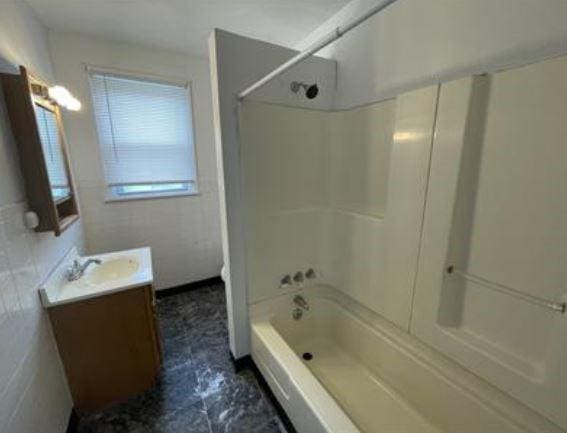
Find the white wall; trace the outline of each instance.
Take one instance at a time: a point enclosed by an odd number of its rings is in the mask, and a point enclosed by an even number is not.
[[[49,233],[39,234],[24,228],[22,221],[23,212],[27,209],[22,178],[19,170],[16,145],[10,127],[3,99],[0,95],[0,431],[14,433],[35,433],[39,428],[46,433],[60,433],[65,431],[72,403],[47,316],[40,304],[37,290],[40,283],[72,245],[82,248],[83,239],[81,223],[76,223],[58,238]],[[0,7],[0,56],[16,64],[22,64],[49,82],[54,78],[46,31],[23,1],[3,1]]]
[[[227,301],[229,321],[229,336],[232,353],[237,358],[249,353],[249,329],[245,264],[244,233],[244,220],[242,200],[242,183],[239,150],[236,94],[293,56],[296,52],[286,48],[222,31],[216,29],[209,40],[211,75],[213,86],[213,106],[221,207],[221,226],[224,260],[228,275],[227,288]],[[295,106],[314,108],[328,108],[332,99],[328,97],[335,87],[335,62],[314,57],[306,61],[282,75],[278,81],[271,83],[254,95],[254,99],[265,99]],[[312,100],[305,99],[291,93],[289,87],[292,80],[309,81],[316,77],[323,97]]]
[[[58,81],[70,89],[84,103],[81,112],[63,114],[81,200],[81,210],[84,222],[88,252],[95,253],[147,246],[152,248],[156,289],[163,289],[219,275],[222,262],[218,198],[212,118],[210,84],[206,59],[96,39],[78,34],[51,32],[49,37]],[[192,196],[105,203],[105,185],[87,75],[84,64],[192,81],[192,86],[195,138],[200,195]]]
[[[567,52],[567,3],[562,0],[481,0],[470,1],[458,0],[400,0],[318,54],[337,60],[338,66],[337,107],[350,107],[394,96],[404,91],[480,72],[491,72],[507,66],[529,63]],[[301,49],[348,19],[359,16],[375,4],[375,0],[354,0],[296,47]]]

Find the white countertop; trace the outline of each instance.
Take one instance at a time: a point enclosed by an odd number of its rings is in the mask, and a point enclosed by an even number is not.
[[[48,308],[58,305],[66,304],[113,293],[133,288],[153,284],[153,274],[150,247],[141,248],[88,256],[79,256],[75,247],[68,253],[39,290],[43,306]],[[96,270],[99,265],[91,264],[80,279],[73,281],[68,281],[66,277],[68,271],[74,260],[78,260],[81,264],[90,259],[98,259],[102,261],[101,266],[107,263],[121,263],[114,260],[122,260],[134,269],[131,274],[125,277],[100,278],[100,272]],[[107,274],[112,276],[112,271]]]

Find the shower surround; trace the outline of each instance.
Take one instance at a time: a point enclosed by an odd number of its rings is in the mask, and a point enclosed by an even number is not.
[[[233,352],[239,357],[251,352],[283,405],[290,395],[288,410],[293,420],[315,418],[315,424],[299,426],[299,431],[334,431],[326,420],[349,429],[370,430],[367,414],[358,413],[364,405],[349,406],[349,401],[364,390],[329,384],[325,366],[354,362],[352,369],[373,371],[378,387],[398,393],[397,404],[409,406],[440,431],[467,431],[452,424],[452,414],[466,407],[467,394],[484,407],[467,424],[471,431],[541,433],[566,431],[565,402],[565,315],[555,307],[565,303],[565,236],[567,232],[565,200],[560,185],[566,185],[564,134],[566,57],[484,76],[472,76],[400,94],[396,98],[346,110],[332,111],[335,88],[329,89],[328,75],[314,73],[316,57],[288,72],[239,104],[234,95],[277,66],[273,54],[279,48],[243,40],[214,35],[212,44],[220,110],[218,144],[225,176],[225,259],[228,263],[229,303],[232,312]],[[314,328],[291,321],[319,314],[334,316],[329,323],[346,325],[345,316],[356,316],[371,328],[370,333],[383,335],[390,326],[406,338],[387,342],[397,351],[392,366],[404,364],[409,351],[428,345],[433,367],[455,371],[448,379],[457,390],[436,415],[431,406],[441,385],[434,381],[422,390],[427,402],[411,400],[422,376],[409,369],[406,377],[387,375],[386,345],[365,336],[361,328],[344,341],[331,334],[314,335]],[[349,301],[343,311],[312,299],[314,287],[324,285]],[[290,91],[290,82],[321,83],[321,95],[311,101]],[[291,297],[300,292],[312,309],[295,315]],[[254,54],[266,62],[261,68],[242,67],[242,58]],[[316,281],[290,278],[311,268],[316,270]],[[289,337],[289,328],[296,328],[303,344]],[[364,347],[352,348],[347,343],[364,339]],[[362,320],[353,306],[360,306],[367,314]],[[371,347],[379,351],[378,357],[367,356]],[[348,367],[336,380],[348,378]],[[409,418],[398,412],[400,425]],[[418,422],[409,431],[426,428]],[[330,344],[318,346],[319,336]]]
[[[314,268],[321,276],[320,280],[332,285],[405,329],[409,327],[412,288],[416,267],[432,137],[433,119],[437,95],[437,85],[403,95],[396,99],[345,111],[308,110],[247,101],[240,106],[241,159],[244,179],[249,303],[281,294],[278,283],[280,276]]]
[[[282,399],[295,392],[306,398],[303,406],[290,409],[291,417],[309,408],[318,420],[333,419],[334,410],[317,411],[317,394],[330,396],[357,428],[368,433],[379,423],[371,409],[365,411],[364,401],[384,401],[382,421],[405,426],[403,431],[455,431],[448,409],[452,402],[465,409],[469,393],[484,402],[489,411],[501,411],[503,404],[511,422],[497,421],[485,411],[466,424],[473,431],[561,432],[567,423],[562,407],[566,391],[564,377],[565,345],[561,343],[564,332],[564,270],[554,257],[565,257],[564,241],[567,226],[554,218],[565,213],[565,200],[557,186],[567,183],[560,161],[566,160],[556,115],[566,111],[560,78],[567,73],[567,58],[561,58],[488,76],[474,76],[405,93],[396,98],[345,111],[311,110],[244,100],[239,107],[248,293],[252,319],[252,355],[276,388],[285,387],[279,380],[292,382]],[[406,379],[381,377],[384,358],[366,358],[366,351],[381,344],[368,338],[364,347],[350,348],[347,343],[364,337],[361,329],[342,340],[330,335],[312,335],[317,326],[298,327],[278,301],[298,289],[307,298],[316,284],[324,284],[406,333],[411,345],[425,343],[452,359],[456,374],[449,380],[453,385],[472,372],[478,376],[447,400],[432,426],[426,423],[436,417],[429,405],[410,400],[420,380],[416,379],[394,404],[383,396],[398,392]],[[254,312],[257,304],[272,304],[271,315],[285,314],[288,325],[277,319],[258,322]],[[281,278],[314,268],[318,279],[281,286]],[[301,385],[314,376],[323,388],[312,394]],[[301,362],[301,350],[314,357],[304,370],[290,367]],[[376,379],[355,377],[348,371],[370,371],[376,366]],[[431,382],[423,394],[436,395],[441,385]],[[328,304],[319,304],[324,316],[337,311]],[[295,327],[303,342],[289,337],[288,328]],[[532,145],[545,137],[544,154]],[[344,323],[342,312],[328,323]],[[405,413],[401,408],[407,405],[418,411]],[[373,380],[378,388],[365,389]],[[542,83],[535,92],[531,82]],[[321,313],[310,310],[303,317]],[[367,396],[356,404],[357,395]],[[381,324],[373,332],[383,332]]]

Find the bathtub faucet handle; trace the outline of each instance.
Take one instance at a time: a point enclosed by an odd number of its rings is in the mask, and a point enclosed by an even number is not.
[[[310,279],[314,279],[318,276],[316,272],[313,268],[309,268],[306,272],[305,274],[305,278]]]
[[[292,285],[292,279],[290,275],[289,274],[284,276],[283,276],[280,281],[280,288],[286,288]]]

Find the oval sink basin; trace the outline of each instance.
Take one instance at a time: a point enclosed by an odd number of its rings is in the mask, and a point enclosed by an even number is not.
[[[138,271],[139,267],[138,261],[134,258],[122,257],[105,261],[99,265],[93,265],[91,272],[88,272],[87,277],[89,281],[95,284],[102,284],[107,282],[130,277]]]

